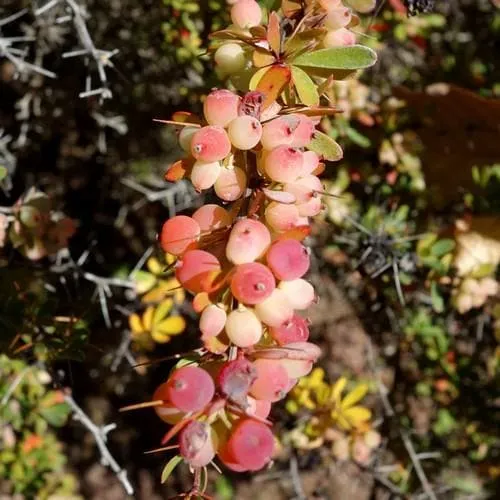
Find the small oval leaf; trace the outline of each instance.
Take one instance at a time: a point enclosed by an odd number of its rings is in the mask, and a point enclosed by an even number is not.
[[[289,67],[282,65],[274,65],[266,72],[257,85],[256,89],[264,93],[265,95],[265,99],[261,108],[265,109],[271,105],[277,99],[291,79],[291,71]]]
[[[180,455],[176,455],[171,459],[169,461],[165,466],[162,472],[161,477],[161,482],[162,484],[166,482],[167,481],[169,477],[177,466],[183,459]]]
[[[309,76],[308,74],[298,67],[294,66],[291,68],[292,74],[292,80],[295,86],[299,98],[302,103],[308,106],[315,106],[319,105],[319,96],[316,84],[314,82]]]
[[[313,138],[307,147],[310,150],[315,152],[323,158],[330,161],[338,161],[343,157],[343,153],[342,149],[338,143],[332,138],[322,132],[316,131]]]
[[[346,70],[354,70],[366,68],[374,65],[377,59],[376,53],[371,49],[367,47],[359,45],[352,46],[328,48],[301,54],[292,61],[294,65],[305,67],[337,70],[341,69]]]

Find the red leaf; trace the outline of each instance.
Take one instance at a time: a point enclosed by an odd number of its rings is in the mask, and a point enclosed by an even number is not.
[[[265,109],[271,105],[279,96],[291,79],[291,71],[289,67],[282,65],[274,65],[267,71],[258,83],[256,90],[260,91],[265,94],[265,99],[263,105],[263,109]]]

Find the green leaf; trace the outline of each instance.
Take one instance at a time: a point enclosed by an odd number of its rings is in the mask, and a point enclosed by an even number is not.
[[[70,410],[69,406],[65,403],[58,403],[46,408],[40,409],[40,415],[51,425],[55,427],[61,427],[66,423]]]
[[[217,498],[221,500],[230,500],[234,498],[234,490],[231,483],[228,478],[223,475],[218,476],[215,482],[215,489],[217,494]]]
[[[347,137],[354,143],[359,146],[363,148],[368,148],[371,144],[371,143],[370,139],[363,135],[358,131],[355,129],[351,127],[347,127],[345,131]]]
[[[169,461],[165,466],[162,472],[161,477],[161,482],[162,484],[166,482],[167,481],[169,477],[177,466],[183,459],[180,455],[176,455],[171,459]]]
[[[352,46],[328,48],[302,54],[293,60],[293,64],[299,66],[332,70],[354,70],[366,68],[374,65],[377,59],[376,53],[371,49],[367,47],[359,45]]]
[[[432,282],[431,287],[431,296],[432,306],[434,310],[438,313],[442,313],[444,310],[444,301],[442,296],[440,295],[436,282]]]
[[[342,149],[338,143],[332,138],[322,132],[316,131],[313,138],[307,147],[308,149],[317,153],[321,157],[327,160],[332,161],[338,161],[343,157],[343,153]]]
[[[453,431],[457,427],[457,423],[455,419],[450,412],[446,409],[439,409],[436,421],[433,426],[433,431],[439,436],[447,435]]]
[[[2,165],[0,165],[0,182],[7,177],[8,173],[8,171],[6,167]]]
[[[298,67],[292,65],[291,69],[292,73],[292,80],[295,86],[296,90],[301,102],[305,105],[310,106],[315,106],[319,105],[319,100],[320,100],[316,84],[314,82],[309,76],[308,74]]]
[[[452,251],[455,247],[455,241],[451,239],[441,239],[434,244],[431,249],[431,254],[436,257],[441,257]]]

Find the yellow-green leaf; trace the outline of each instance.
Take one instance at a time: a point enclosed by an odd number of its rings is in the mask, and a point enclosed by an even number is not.
[[[293,61],[293,65],[304,67],[325,69],[332,70],[354,70],[366,68],[374,65],[377,59],[376,53],[371,49],[367,47],[359,45],[329,48],[304,53],[296,57]]]
[[[331,398],[332,402],[340,399],[340,396],[345,387],[347,383],[347,379],[344,377],[340,377],[342,378],[338,379],[334,386],[332,390]]]
[[[350,392],[343,399],[341,403],[341,408],[345,410],[350,407],[357,403],[364,398],[368,391],[368,386],[365,384],[359,384]]]
[[[180,455],[176,455],[171,459],[169,461],[165,466],[162,472],[161,477],[161,482],[162,484],[166,482],[173,471],[177,466],[183,459]]]
[[[332,161],[338,161],[343,157],[343,153],[342,149],[338,143],[332,138],[322,132],[316,131],[313,138],[309,144],[308,144],[307,148],[315,152],[321,157],[327,160]]]
[[[138,315],[134,313],[129,316],[129,324],[130,330],[134,333],[141,333],[144,331],[141,319]]]
[[[171,310],[173,306],[173,300],[171,299],[165,299],[156,307],[153,318],[153,324],[155,325],[162,321],[163,319],[167,317]]]
[[[309,76],[309,75],[297,66],[292,66],[291,70],[292,72],[292,80],[295,86],[298,95],[300,99],[300,102],[308,106],[317,106],[319,103],[319,96],[316,84],[314,82]]]
[[[150,331],[152,327],[154,311],[155,311],[154,307],[150,306],[145,311],[142,317],[142,322],[143,326],[146,331]]]
[[[250,80],[249,86],[249,90],[254,91],[255,91],[260,81],[264,76],[270,69],[269,67],[263,67],[265,68],[261,68],[257,71],[254,74]]]
[[[257,85],[256,89],[264,93],[265,97],[263,104],[263,109],[265,109],[271,105],[277,99],[291,79],[291,71],[289,67],[282,65],[274,65],[264,74]]]
[[[368,421],[371,417],[371,411],[367,408],[360,406],[355,406],[348,409],[343,412],[344,418],[348,420],[351,426],[356,427],[362,423]]]
[[[166,333],[172,336],[177,335],[183,332],[186,326],[186,322],[182,316],[172,316],[155,325],[155,330],[161,331]]]

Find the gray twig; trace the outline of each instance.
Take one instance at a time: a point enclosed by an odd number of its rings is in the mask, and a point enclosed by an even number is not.
[[[127,476],[126,470],[121,468],[110,452],[107,446],[107,434],[116,428],[116,424],[114,423],[99,427],[92,421],[76,402],[71,395],[65,393],[64,398],[66,402],[71,408],[73,412],[73,418],[81,422],[82,424],[93,436],[101,456],[101,464],[111,468],[123,486],[128,495],[134,495],[134,490]]]

